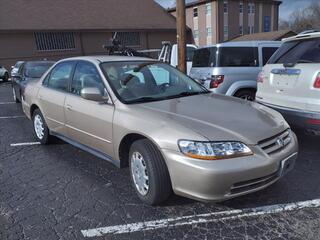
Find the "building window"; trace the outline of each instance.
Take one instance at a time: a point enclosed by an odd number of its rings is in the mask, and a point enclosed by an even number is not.
[[[193,8],[193,17],[198,17],[198,8]]]
[[[127,46],[139,46],[141,45],[140,38],[140,33],[138,32],[116,32],[118,33],[113,32],[112,35],[112,36],[116,36],[116,39],[122,44],[120,45]]]
[[[248,14],[254,14],[255,12],[255,4],[253,3],[249,3],[248,6]]]
[[[228,31],[228,26],[225,25],[224,28],[224,35],[227,36],[228,36],[229,30]]]
[[[212,28],[211,27],[207,27],[206,30],[207,33],[207,37],[211,37],[212,35]]]
[[[270,30],[270,16],[265,16],[264,19],[264,32],[269,32]]]
[[[211,7],[211,3],[207,3],[206,6],[206,15],[211,15],[212,8]]]
[[[224,13],[228,13],[228,1],[224,1]]]
[[[243,26],[240,26],[239,29],[239,34],[242,35],[243,35]]]
[[[250,34],[254,34],[254,26],[251,26],[250,29]]]
[[[199,31],[198,30],[194,30],[194,38],[198,39],[199,37]]]
[[[240,2],[239,5],[239,13],[243,13],[243,2]]]
[[[75,45],[74,34],[71,32],[38,32],[34,33],[37,51],[48,51],[71,50],[75,49]]]

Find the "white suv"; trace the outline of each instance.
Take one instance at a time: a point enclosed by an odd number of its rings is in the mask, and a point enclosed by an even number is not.
[[[258,90],[256,96],[257,101],[281,112],[289,123],[305,129],[310,133],[320,135],[320,32],[305,32],[296,36],[289,38],[283,40],[283,44],[271,58],[258,77]]]

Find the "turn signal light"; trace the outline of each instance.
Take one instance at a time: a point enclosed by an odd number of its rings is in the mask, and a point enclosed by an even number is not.
[[[314,83],[314,88],[320,88],[320,74],[319,72]]]
[[[210,88],[218,88],[220,84],[222,84],[224,80],[224,75],[213,75],[209,78],[207,79],[212,81],[210,81]]]

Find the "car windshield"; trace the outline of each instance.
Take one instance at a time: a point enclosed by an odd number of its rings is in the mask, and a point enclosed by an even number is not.
[[[26,63],[25,68],[25,76],[29,78],[41,78],[41,76],[55,63],[53,62],[28,62],[30,63]]]
[[[207,90],[198,83],[176,69],[165,63],[151,62],[141,62],[131,61],[129,62],[110,62],[102,63],[101,67],[113,90],[119,99],[123,102],[128,104],[133,103],[156,101],[193,95],[209,93],[209,91]]]

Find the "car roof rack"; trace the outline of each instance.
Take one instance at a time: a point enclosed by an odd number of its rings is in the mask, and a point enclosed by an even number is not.
[[[311,30],[307,30],[303,31],[297,35],[301,35],[313,33],[320,32],[320,30],[319,30],[309,29]]]

